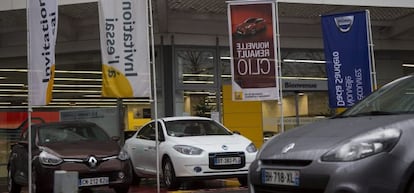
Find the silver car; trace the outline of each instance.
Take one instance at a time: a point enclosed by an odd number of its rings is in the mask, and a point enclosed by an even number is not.
[[[367,97],[362,101],[338,116],[293,129],[274,137],[264,144],[249,169],[249,193],[256,193],[294,193],[410,193],[414,193],[414,76],[410,75],[396,80],[384,86]]]

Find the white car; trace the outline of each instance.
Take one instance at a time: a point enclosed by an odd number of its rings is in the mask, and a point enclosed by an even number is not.
[[[167,188],[171,190],[178,189],[183,181],[187,181],[204,179],[237,178],[242,186],[247,184],[247,179],[248,169],[251,163],[255,158],[257,149],[251,141],[242,135],[234,133],[219,123],[209,118],[187,116],[181,117],[171,117],[158,119],[159,161],[160,165],[159,169],[161,178]],[[124,148],[130,155],[135,175],[135,183],[139,183],[141,177],[156,177],[157,173],[157,154],[155,134],[155,121],[151,121],[136,132],[132,137],[125,141]]]

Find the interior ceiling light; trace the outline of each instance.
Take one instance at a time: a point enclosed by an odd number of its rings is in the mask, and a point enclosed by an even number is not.
[[[211,74],[183,74],[183,77],[215,77]]]
[[[26,85],[22,84],[0,84],[0,86],[9,87],[23,87]]]
[[[414,64],[402,64],[403,67],[414,67]]]
[[[281,77],[281,79],[292,80],[327,80],[327,78],[321,77]]]
[[[183,83],[188,84],[214,84],[214,82],[212,81],[183,81]]]
[[[326,62],[327,61],[313,60],[309,60],[293,59],[283,59],[283,62],[294,63],[310,63],[325,64]]]

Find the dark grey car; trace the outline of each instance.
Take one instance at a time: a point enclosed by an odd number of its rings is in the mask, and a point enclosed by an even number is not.
[[[410,75],[391,82],[370,95],[362,101],[338,116],[293,129],[273,138],[263,145],[256,158],[249,168],[249,193],[267,193],[271,192],[296,193],[408,193],[414,192],[414,76]]]

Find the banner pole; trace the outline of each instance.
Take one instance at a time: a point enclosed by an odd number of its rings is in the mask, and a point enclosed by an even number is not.
[[[152,4],[151,0],[148,0],[149,4],[149,9],[147,9],[147,16],[149,13],[149,20],[150,18],[149,24],[151,40],[151,53],[150,62],[152,65],[153,91],[151,97],[154,104],[154,116],[155,122],[156,152],[156,159],[157,187],[157,193],[160,193],[160,165],[159,146],[158,117],[157,104],[157,100],[156,77],[155,56],[154,33],[153,24],[152,8]]]
[[[27,30],[27,75],[28,79],[27,83],[28,89],[28,110],[27,108],[28,114],[28,160],[28,189],[28,193],[32,193],[32,161],[31,163],[32,155],[32,141],[31,122],[32,102],[31,100],[32,96],[32,91],[30,86],[31,78],[30,58],[30,31],[29,26],[30,26],[29,22],[29,18],[30,10],[29,12],[30,4],[30,0],[26,0],[26,20],[27,26],[26,24]]]
[[[280,38],[279,27],[278,8],[278,4],[277,0],[275,0],[275,9],[276,27],[276,31],[277,51],[277,64],[278,76],[279,98],[278,103],[280,107],[280,120],[281,132],[283,133],[285,129],[284,128],[284,119],[283,102],[283,98],[282,79],[281,57],[280,44]]]
[[[370,58],[371,77],[373,80],[371,81],[373,90],[377,90],[376,70],[375,58],[374,53],[374,46],[372,36],[372,29],[371,25],[370,14],[369,10],[366,10],[367,24],[368,31],[368,35],[369,47],[370,55],[369,60]]]

